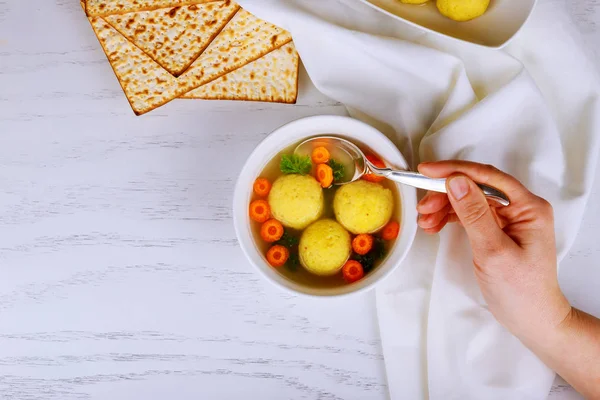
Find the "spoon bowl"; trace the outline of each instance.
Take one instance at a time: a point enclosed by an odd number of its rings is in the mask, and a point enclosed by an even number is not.
[[[327,148],[333,158],[337,161],[344,165],[344,178],[334,181],[334,185],[343,185],[358,180],[365,174],[369,173],[368,167],[366,162],[368,162],[363,152],[354,144],[348,140],[332,136],[322,136],[306,140],[298,145],[294,150],[294,154],[302,156],[310,156],[315,148],[322,147]]]
[[[345,173],[343,179],[337,180],[333,185],[341,185],[356,181],[364,175],[369,173],[387,178],[399,183],[430,191],[443,193],[447,193],[445,178],[431,178],[416,172],[386,168],[379,168],[369,161],[360,148],[353,143],[345,139],[333,136],[321,136],[306,140],[296,147],[294,154],[305,156],[306,155],[310,156],[315,148],[323,146],[328,149],[331,153],[335,153],[336,159],[341,160],[345,167]],[[487,198],[503,206],[510,206],[510,201],[506,194],[499,190],[487,185],[476,183]]]

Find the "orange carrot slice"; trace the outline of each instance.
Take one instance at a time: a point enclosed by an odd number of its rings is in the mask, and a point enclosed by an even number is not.
[[[329,165],[325,164],[320,164],[317,166],[316,175],[317,179],[323,188],[327,188],[331,186],[333,182],[333,170]]]
[[[384,162],[376,156],[372,154],[367,154],[366,156],[367,160],[368,160],[377,167],[382,168],[386,168],[386,166]],[[375,183],[383,181],[385,177],[375,175],[371,173],[369,173],[362,176],[362,179],[367,180],[365,181],[375,182]]]
[[[275,242],[280,239],[283,235],[284,231],[282,224],[278,221],[274,219],[268,219],[261,227],[260,234],[263,240],[269,243]]]
[[[391,221],[384,227],[382,231],[381,236],[384,240],[393,240],[397,238],[399,233],[400,227],[399,223],[395,221]]]
[[[314,149],[311,156],[312,160],[315,164],[323,164],[327,163],[330,159],[330,154],[327,148],[321,146]]]
[[[362,265],[358,261],[352,260],[348,260],[342,269],[343,276],[347,283],[351,283],[355,282],[361,279],[364,275],[364,271]]]
[[[366,255],[373,247],[373,237],[368,234],[359,234],[353,239],[352,243],[352,247],[355,253],[362,255]]]
[[[267,201],[263,200],[256,200],[251,203],[249,209],[249,214],[251,219],[257,222],[262,223],[268,220],[270,216],[270,207]]]
[[[253,186],[253,190],[258,196],[265,197],[269,194],[271,188],[271,184],[268,179],[262,178],[257,178]]]
[[[266,255],[267,260],[271,266],[276,267],[280,267],[284,265],[287,261],[289,257],[289,251],[286,247],[279,245],[275,245],[269,249]]]

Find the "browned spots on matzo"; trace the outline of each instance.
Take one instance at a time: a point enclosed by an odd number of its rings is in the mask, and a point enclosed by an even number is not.
[[[180,76],[205,49],[238,10],[239,6],[232,4],[228,7],[215,7],[215,4],[224,4],[220,2],[211,2],[191,6],[175,7],[124,14],[120,16],[112,15],[105,17],[116,29],[152,58],[156,62],[174,76]],[[128,19],[136,17],[134,21],[127,24]],[[202,29],[198,29],[199,25],[197,21],[201,21]],[[157,47],[157,42],[162,44]],[[167,52],[162,52],[163,47]],[[125,20],[119,22],[119,18]],[[210,27],[206,24],[210,22]]]
[[[208,40],[210,44],[185,72],[177,77],[155,62],[149,52],[166,54],[175,48],[183,48],[183,44],[196,43],[195,36],[192,42],[183,42],[165,39],[157,35],[148,24],[148,16],[136,18],[136,22],[130,26],[132,35],[140,24],[146,25],[147,30],[139,36],[147,41],[150,34],[155,33],[154,42],[149,43],[149,48],[142,50],[137,37],[135,45],[118,30],[123,28],[130,16],[120,16],[122,23],[119,27],[103,29],[103,20],[99,18],[92,18],[92,23],[106,54],[117,53],[109,59],[132,107],[137,114],[142,114],[162,105],[171,100],[197,88],[209,89],[213,85],[218,90],[219,98],[227,99],[270,100],[284,97],[287,102],[293,102],[295,98],[295,84],[291,82],[281,82],[281,75],[277,75],[281,68],[293,71],[295,67],[282,61],[264,63],[264,59],[282,54],[289,55],[286,51],[277,51],[292,39],[289,34],[270,24],[259,20],[243,10],[236,12],[235,4],[234,18],[229,21],[228,29],[232,32],[233,37],[218,35]],[[250,79],[243,79],[240,74],[248,74],[249,69],[255,71],[255,84],[250,85]],[[179,20],[185,13],[183,6],[173,20]],[[270,69],[270,74],[263,79],[261,75],[265,69]],[[159,50],[155,49],[155,43],[163,43],[163,48]],[[228,48],[229,54],[220,53],[221,48]],[[239,43],[238,47],[230,47],[231,42]],[[265,87],[266,93],[261,93],[260,86]],[[274,35],[278,36],[277,41],[271,42]],[[276,94],[280,87],[286,91]],[[242,20],[246,22],[245,28],[240,25]],[[290,57],[289,62],[294,64],[294,57]],[[174,55],[166,58],[174,57],[180,53],[176,50]],[[236,88],[240,89],[241,93],[236,95]],[[142,74],[142,68],[146,69],[147,73]],[[157,19],[156,29],[161,20]],[[204,85],[209,81],[212,85]],[[238,87],[238,82],[244,84]],[[233,58],[239,59],[234,63]]]
[[[299,59],[292,43],[289,43],[234,71],[227,74],[207,85],[201,86],[181,96],[183,98],[237,100],[294,103],[297,95],[297,74]],[[285,70],[290,72],[289,76],[285,76]]]

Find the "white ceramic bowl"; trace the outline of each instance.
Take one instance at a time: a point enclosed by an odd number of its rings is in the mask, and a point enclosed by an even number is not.
[[[434,0],[422,5],[412,5],[402,3],[398,0],[359,0],[393,17],[430,32],[492,48],[500,48],[506,45],[519,31],[531,15],[537,0],[492,0],[486,13],[482,16],[466,22],[456,22],[445,17],[438,11]]]
[[[324,297],[339,296],[366,291],[391,273],[405,257],[413,242],[417,227],[417,219],[416,208],[417,196],[415,188],[399,185],[398,187],[402,205],[401,212],[401,229],[398,239],[384,261],[363,279],[355,283],[335,288],[316,288],[300,284],[287,278],[268,265],[264,256],[257,247],[252,235],[248,207],[252,196],[253,182],[261,173],[268,162],[282,150],[307,138],[322,135],[336,135],[360,143],[367,144],[369,148],[384,159],[392,166],[400,168],[407,168],[406,161],[394,144],[375,128],[352,118],[337,116],[316,116],[302,119],[292,122],[278,129],[261,142],[250,156],[241,172],[235,189],[233,207],[234,224],[238,240],[243,251],[251,264],[270,282],[293,293]]]

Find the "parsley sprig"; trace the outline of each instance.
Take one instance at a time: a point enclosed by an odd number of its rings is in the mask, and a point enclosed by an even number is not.
[[[311,160],[309,156],[301,156],[293,154],[291,155],[283,155],[281,159],[280,165],[280,169],[282,173],[287,174],[295,174],[306,175],[310,173],[312,168],[312,164]]]
[[[338,182],[342,180],[344,178],[345,172],[345,168],[343,164],[338,162],[334,159],[330,159],[328,163],[328,165],[332,168],[333,172],[334,182]]]

